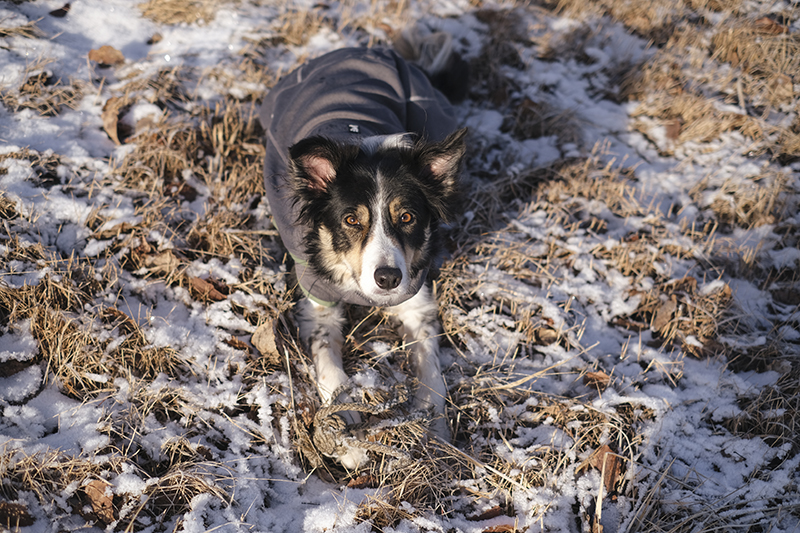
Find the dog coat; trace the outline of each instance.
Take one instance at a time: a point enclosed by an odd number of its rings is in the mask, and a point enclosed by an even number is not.
[[[293,204],[287,179],[290,146],[307,137],[318,135],[355,143],[367,137],[412,132],[431,142],[440,141],[456,129],[452,108],[447,99],[432,86],[423,72],[405,61],[392,50],[347,48],[326,54],[303,65],[279,81],[268,93],[259,113],[266,138],[266,152],[264,168],[266,192],[274,222],[288,251],[294,259],[298,283],[306,296],[323,305],[334,305],[341,302],[363,305],[374,305],[361,294],[343,293],[338,286],[320,277],[308,265],[302,240],[311,229],[298,223],[299,206]],[[423,271],[411,282],[408,293],[398,300],[395,305],[410,298],[417,293],[427,277],[427,271]]]

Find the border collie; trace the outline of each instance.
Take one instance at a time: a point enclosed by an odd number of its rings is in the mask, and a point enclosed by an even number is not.
[[[461,160],[464,155],[466,130],[456,130],[452,109],[446,98],[432,86],[426,74],[391,50],[350,48],[334,51],[307,63],[279,81],[267,95],[259,114],[266,133],[265,184],[271,212],[284,244],[294,260],[297,283],[304,296],[297,304],[296,315],[301,338],[313,356],[318,390],[323,404],[350,401],[341,391],[348,379],[342,365],[343,317],[341,303],[384,307],[399,321],[400,331],[409,347],[418,385],[413,395],[416,408],[433,409],[432,433],[449,441],[450,431],[444,415],[447,390],[440,370],[438,309],[427,276],[439,254],[439,224],[454,220]],[[351,447],[336,457],[346,468],[355,469],[368,458],[362,449]],[[359,414],[348,412],[345,417],[351,423],[359,421]]]

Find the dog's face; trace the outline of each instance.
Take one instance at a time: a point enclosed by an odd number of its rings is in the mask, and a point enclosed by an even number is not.
[[[464,137],[466,133],[463,129],[439,143],[415,143],[403,135],[367,139],[361,146],[341,144],[322,137],[305,138],[290,149],[291,164],[290,173],[294,199],[300,206],[300,221],[310,228],[305,240],[306,252],[310,264],[318,274],[346,290],[358,292],[376,305],[394,305],[408,296],[412,282],[429,267],[437,252],[439,222],[451,219],[456,198],[460,162],[465,152]]]

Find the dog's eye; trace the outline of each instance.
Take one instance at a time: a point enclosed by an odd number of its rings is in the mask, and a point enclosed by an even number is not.
[[[407,212],[404,212],[400,217],[400,223],[405,224],[409,224],[413,222],[414,221],[414,217],[411,213]]]
[[[360,225],[360,223],[357,217],[353,215],[347,215],[344,219],[344,221],[346,225],[355,227]]]

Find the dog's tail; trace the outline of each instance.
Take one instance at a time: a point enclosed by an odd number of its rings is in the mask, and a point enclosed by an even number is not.
[[[445,32],[432,32],[418,24],[408,26],[399,32],[394,41],[394,48],[402,57],[420,67],[426,74],[434,87],[441,91],[451,102],[457,103],[464,99],[468,94],[469,70],[469,64],[453,49],[453,36]]]

